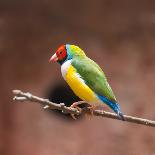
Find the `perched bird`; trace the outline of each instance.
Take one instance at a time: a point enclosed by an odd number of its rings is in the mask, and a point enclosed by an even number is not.
[[[103,106],[103,103],[107,104],[118,116],[121,120],[124,120],[123,114],[121,113],[119,104],[117,102],[113,92],[106,78],[104,73],[100,67],[94,61],[87,57],[83,50],[79,48],[80,47],[73,45],[67,44],[65,45],[61,45],[57,50],[55,54],[50,58],[50,62],[53,61],[57,61],[61,66],[61,72],[64,79],[68,84],[73,91],[79,98],[88,103],[93,107],[99,106]],[[75,105],[73,102],[73,106],[77,106],[76,102]],[[78,102],[81,103],[83,102]]]

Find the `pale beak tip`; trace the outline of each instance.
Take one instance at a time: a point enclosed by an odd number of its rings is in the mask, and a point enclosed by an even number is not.
[[[58,60],[58,58],[56,54],[55,54],[50,58],[49,62],[54,62]]]

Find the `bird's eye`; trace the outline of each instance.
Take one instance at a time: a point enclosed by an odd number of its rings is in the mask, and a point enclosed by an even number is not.
[[[59,54],[62,54],[62,51],[60,51]]]

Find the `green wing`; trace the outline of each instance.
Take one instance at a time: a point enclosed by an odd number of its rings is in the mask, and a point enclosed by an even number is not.
[[[92,60],[85,56],[86,57],[76,57],[72,59],[72,64],[76,70],[80,75],[87,85],[98,95],[100,95],[106,97],[110,100],[114,102],[116,102],[116,99],[112,90],[108,83],[104,73],[100,67]]]

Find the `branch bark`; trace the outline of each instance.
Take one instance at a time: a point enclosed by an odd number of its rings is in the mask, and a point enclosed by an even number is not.
[[[44,106],[43,108],[46,109],[55,109],[60,110],[64,113],[74,114],[76,115],[80,115],[89,112],[89,110],[84,108],[82,111],[79,111],[78,109],[65,106],[65,104],[63,103],[57,104],[52,102],[47,99],[45,99],[35,96],[28,92],[28,93],[23,92],[20,90],[13,90],[13,94],[15,95],[13,99],[13,100],[18,101],[29,101],[38,103]],[[128,122],[144,125],[149,126],[155,127],[155,121],[150,120],[136,117],[125,115],[124,114],[125,121]],[[110,118],[119,120],[118,116],[117,115],[113,113],[100,110],[94,110],[93,113],[96,116],[98,116]]]

